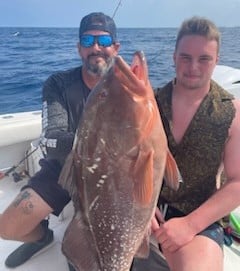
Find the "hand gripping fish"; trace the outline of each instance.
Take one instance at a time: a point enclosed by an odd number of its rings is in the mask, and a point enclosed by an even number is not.
[[[72,151],[66,161],[60,177],[60,184],[68,190],[73,200],[75,211],[74,216],[65,233],[62,248],[63,252],[76,269],[80,271],[125,271],[129,270],[134,256],[148,256],[148,237],[150,233],[151,219],[154,215],[163,177],[168,185],[174,189],[178,189],[179,179],[179,173],[175,162],[168,149],[167,142],[159,112],[149,80],[146,60],[143,52],[135,52],[131,67],[119,56],[115,57],[113,64],[102,79],[91,92],[88,98],[83,115],[80,122]]]

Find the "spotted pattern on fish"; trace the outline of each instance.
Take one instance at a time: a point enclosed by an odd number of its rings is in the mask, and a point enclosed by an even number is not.
[[[97,169],[98,165],[97,164],[93,164],[92,166],[86,168],[90,171],[88,172],[94,173],[95,169]]]
[[[77,271],[128,271],[135,255],[147,258],[149,250],[148,238],[151,219],[154,214],[168,157],[168,149],[167,142],[152,89],[149,82],[144,54],[139,52],[134,55],[132,68],[118,55],[113,65],[104,77],[91,92],[87,101],[74,143],[74,147],[65,164],[60,177],[60,182],[69,192],[72,197],[75,210],[74,216],[67,228],[63,241],[63,252]],[[169,174],[172,178],[178,182],[178,174]],[[171,169],[175,167],[171,165]]]

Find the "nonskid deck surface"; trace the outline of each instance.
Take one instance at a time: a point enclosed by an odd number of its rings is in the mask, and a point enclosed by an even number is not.
[[[41,251],[24,264],[14,269],[10,269],[5,266],[4,262],[7,256],[16,248],[22,243],[20,242],[12,241],[8,241],[0,239],[0,271],[10,270],[21,271],[36,271],[40,270],[49,271],[55,270],[60,271],[68,271],[67,262],[61,251],[61,243],[65,229],[70,221],[73,213],[73,208],[71,203],[66,206],[63,212],[60,217],[50,216],[50,228],[54,230],[54,241],[46,248]],[[10,177],[6,177],[0,181],[0,213],[5,209],[8,204],[12,201],[21,188],[25,184],[24,180],[16,184]],[[240,265],[240,244],[235,243],[230,247],[224,246],[224,271],[229,271],[238,270]],[[240,207],[236,211],[240,213]]]

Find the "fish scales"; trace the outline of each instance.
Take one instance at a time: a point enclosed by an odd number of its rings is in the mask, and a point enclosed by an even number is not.
[[[153,91],[149,82],[146,60],[143,52],[135,52],[131,68],[120,56],[116,57],[111,67],[102,79],[90,93],[76,135],[73,148],[66,161],[60,177],[60,184],[69,191],[73,200],[75,211],[74,216],[68,227],[64,236],[62,248],[63,252],[76,269],[80,271],[125,271],[129,270],[134,256],[148,257],[148,237],[150,233],[150,221],[154,214],[161,186],[164,173],[170,171],[167,180],[172,187],[176,189],[178,185],[178,175],[175,161],[171,160],[171,169],[167,170],[169,153],[166,139]]]

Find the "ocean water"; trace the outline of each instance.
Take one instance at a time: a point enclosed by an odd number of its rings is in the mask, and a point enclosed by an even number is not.
[[[76,46],[78,39],[78,28],[0,28],[0,73],[1,77],[0,84],[0,114],[37,110],[41,109],[41,89],[44,81],[53,73],[58,71],[68,69],[80,65],[81,61],[78,55]],[[118,30],[118,38],[121,44],[120,53],[130,64],[134,50],[143,50],[147,58],[149,69],[149,75],[152,87],[161,86],[174,77],[174,67],[172,58],[177,30],[176,28],[156,28],[152,29],[146,28],[142,29],[124,28]],[[239,44],[240,36],[240,26],[233,28],[221,28],[222,38],[222,42],[220,54],[220,64],[231,66],[236,68],[240,68],[240,48]]]

